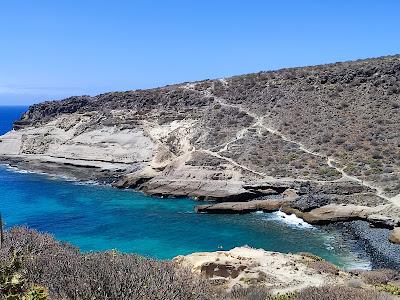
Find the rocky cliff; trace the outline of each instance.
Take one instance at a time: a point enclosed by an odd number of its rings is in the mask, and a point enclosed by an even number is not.
[[[155,195],[187,196],[232,201],[264,200],[285,202],[287,210],[301,215],[305,213],[311,221],[331,221],[346,218],[371,220],[390,227],[398,226],[400,221],[400,55],[302,68],[285,69],[220,79],[179,84],[148,90],[106,93],[94,97],[83,96],[33,105],[14,126],[14,130],[0,138],[0,156],[3,161],[25,168],[38,169],[52,173],[61,173],[84,179],[93,179],[111,182],[117,187],[136,188]]]

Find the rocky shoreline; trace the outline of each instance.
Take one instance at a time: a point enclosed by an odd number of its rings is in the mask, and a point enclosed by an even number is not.
[[[118,188],[133,188],[150,195],[169,197],[187,196],[196,199],[203,199],[214,200],[210,204],[197,206],[195,210],[199,213],[247,213],[257,211],[271,212],[281,210],[288,214],[293,214],[311,224],[328,224],[334,222],[358,220],[365,220],[378,227],[393,229],[400,224],[400,208],[389,206],[388,202],[376,196],[371,189],[349,182],[316,183],[303,181],[265,181],[245,184],[226,181],[211,182],[205,181],[199,186],[190,181],[172,182],[166,182],[161,185],[149,187],[148,182],[153,179],[154,174],[148,171],[139,170],[140,174],[135,177],[130,177],[130,182],[135,181],[135,184],[128,186],[120,183],[120,179],[127,171],[127,166],[115,164],[111,164],[108,168],[104,166],[85,166],[69,162],[49,161],[24,157],[13,157],[1,156],[0,160],[5,164],[24,170],[34,171],[71,178],[83,181],[96,181],[103,184],[109,184]],[[213,190],[212,194],[208,193],[208,189]],[[185,190],[185,185],[191,187]],[[180,183],[179,187],[173,184]]]
[[[391,229],[377,227],[366,221],[352,221],[344,222],[340,221],[334,222],[323,222],[317,225],[328,232],[332,229],[341,233],[343,237],[342,241],[348,247],[361,255],[361,257],[370,261],[372,269],[388,268],[400,270],[400,246],[393,244],[388,241],[388,236]],[[252,200],[245,202],[220,202],[210,201],[210,204],[195,206],[194,209],[197,213],[240,214],[261,211],[269,213],[281,210],[289,214],[293,214],[293,210],[285,205],[296,196],[293,191],[285,192],[285,198],[283,199],[276,195],[274,199],[264,199]],[[99,184],[106,185],[110,185],[115,180],[115,176],[93,177],[92,171],[87,173],[85,168],[79,169],[56,165],[49,167],[42,163],[34,164],[22,161],[15,160],[6,164],[4,160],[5,165],[24,170],[60,177],[83,182],[90,181],[94,178]],[[167,195],[171,197],[175,197],[175,195]]]
[[[388,241],[388,237],[390,230],[386,228],[381,228],[371,227],[369,223],[362,221],[352,221],[350,222],[343,222],[332,225],[343,234],[344,238],[349,235],[357,242],[357,246],[364,251],[365,251],[369,258],[374,269],[381,268],[388,268],[400,270],[400,248],[399,246]]]

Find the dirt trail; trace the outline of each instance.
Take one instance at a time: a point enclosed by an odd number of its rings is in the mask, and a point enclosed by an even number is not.
[[[276,178],[269,176],[263,173],[258,172],[249,168],[245,166],[240,164],[232,159],[220,155],[216,152],[214,152],[210,150],[203,150],[205,149],[201,150],[203,152],[223,160],[227,161],[233,165],[243,169],[250,172],[254,174],[262,177],[268,180],[276,180]]]
[[[242,129],[237,132],[235,138],[222,145],[217,146],[210,149],[206,149],[198,150],[218,158],[226,161],[235,166],[261,177],[265,180],[275,183],[300,182],[328,183],[337,182],[343,179],[329,180],[321,180],[305,179],[289,177],[276,178],[265,173],[259,172],[239,163],[232,159],[219,154],[228,150],[229,146],[243,137],[246,132],[251,128],[259,128],[258,133],[261,134],[261,128],[265,128],[270,132],[277,135],[279,134],[273,129],[267,128],[263,124],[263,117],[259,117],[242,108],[241,106],[226,103],[222,98],[215,97],[210,90],[203,91],[203,95],[208,97],[212,96],[220,105],[227,107],[236,108],[253,118],[255,122],[249,126]],[[193,84],[189,84],[183,87],[186,89],[194,90],[195,86]],[[300,148],[305,152],[316,155],[308,150],[301,146]],[[292,141],[281,135],[279,136],[286,141],[290,142]],[[218,151],[214,151],[217,147]],[[196,149],[192,149],[193,152]]]
[[[302,181],[307,181],[323,183],[341,181],[345,180],[354,182],[374,190],[376,195],[381,198],[391,202],[395,205],[400,207],[400,194],[392,198],[385,196],[382,188],[374,185],[370,182],[364,181],[354,176],[347,174],[344,169],[338,166],[340,164],[333,157],[327,156],[313,151],[309,149],[302,143],[291,139],[271,126],[265,125],[264,120],[264,116],[259,116],[242,107],[241,105],[231,104],[224,99],[216,96],[212,93],[213,87],[203,92],[204,96],[210,97],[211,96],[222,106],[235,108],[253,118],[256,121],[251,125],[238,131],[234,139],[225,144],[222,149],[216,152],[211,150],[202,150],[207,153],[216,157],[227,161],[234,165],[257,175],[261,176],[265,179],[275,182]],[[273,134],[278,136],[283,140],[297,145],[299,149],[311,155],[325,159],[328,166],[341,173],[342,177],[339,180],[327,181],[309,180],[292,178],[276,178],[263,173],[258,172],[247,167],[229,158],[220,155],[219,153],[228,150],[229,145],[242,138],[244,134],[249,128],[262,128]],[[224,79],[220,79],[220,82],[226,86],[229,83]],[[183,87],[189,89],[193,89],[196,87],[193,84]]]
[[[325,159],[329,167],[333,168],[342,174],[341,180],[348,180],[372,189],[375,190],[375,193],[377,196],[390,202],[397,206],[400,206],[400,194],[396,196],[391,198],[384,195],[383,189],[379,187],[374,185],[370,182],[364,181],[354,176],[347,174],[344,169],[338,166],[338,162],[332,157],[326,156],[311,150],[301,143],[293,140],[289,138],[274,128],[271,127],[264,124],[264,116],[258,116],[248,110],[242,108],[241,105],[230,104],[226,102],[226,100],[220,97],[217,97],[209,90],[206,91],[207,96],[213,96],[214,98],[220,105],[228,107],[236,108],[245,113],[251,117],[253,117],[256,121],[251,127],[259,126],[265,129],[269,132],[278,136],[285,141],[293,143],[299,146],[301,150],[309,154]],[[225,85],[229,85],[225,79],[220,79],[220,82]]]

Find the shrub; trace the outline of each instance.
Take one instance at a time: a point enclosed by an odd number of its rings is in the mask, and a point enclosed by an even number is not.
[[[388,300],[393,298],[384,294],[379,293],[372,290],[366,290],[354,288],[343,286],[324,286],[322,287],[309,287],[302,290],[298,293],[295,299],[298,300]]]
[[[346,140],[343,138],[337,138],[333,141],[338,145],[342,145],[341,144],[345,143]]]
[[[17,297],[23,293],[23,286],[24,282],[20,273],[22,267],[21,256],[16,250],[10,247],[9,252],[10,256],[8,260],[1,261],[0,268],[0,296],[7,298]]]
[[[192,274],[189,270],[178,268],[171,262],[148,259],[135,255],[122,254],[117,252],[94,253],[82,254],[77,249],[65,244],[59,243],[48,235],[24,228],[15,228],[5,233],[5,247],[0,250],[0,259],[2,263],[7,262],[7,254],[13,247],[23,256],[21,274],[24,274],[23,288],[27,289],[36,284],[46,287],[51,298],[58,299],[116,299],[120,300],[127,299],[175,299],[202,300],[218,298],[219,292],[207,281]],[[43,291],[31,291],[31,295],[45,295]],[[6,295],[2,290],[2,296]]]
[[[271,295],[269,290],[267,288],[260,286],[256,286],[244,287],[236,285],[232,289],[228,294],[226,299],[239,300],[264,300]]]
[[[396,109],[400,107],[399,103],[393,101],[392,103],[391,101],[391,105],[393,109]]]
[[[309,263],[308,266],[309,267],[319,272],[320,273],[327,273],[337,275],[339,274],[339,269],[334,265],[333,264],[323,260],[321,261],[314,261]]]
[[[296,298],[296,293],[288,293],[284,294],[279,294],[267,297],[267,299],[265,300],[295,300]]]
[[[314,254],[306,252],[301,252],[297,253],[298,255],[309,258],[315,261],[323,261],[323,258],[320,257]]]
[[[399,274],[397,271],[390,269],[377,269],[379,270],[367,271],[362,274],[362,278],[365,283],[370,284],[376,285],[381,284],[385,284],[398,278],[399,278]]]
[[[21,253],[16,251],[13,247],[8,250],[10,250],[10,254],[9,258],[0,261],[0,296],[8,300],[48,300],[48,295],[45,289],[37,285],[32,285],[28,290],[25,286],[25,279],[22,273],[22,261],[23,259]]]
[[[41,286],[33,285],[28,291],[26,294],[25,298],[22,299],[25,300],[46,300],[48,299],[48,295],[46,290],[42,287]]]
[[[400,287],[393,284],[385,284],[378,286],[378,288],[381,292],[382,291],[389,293],[393,295],[400,296]]]

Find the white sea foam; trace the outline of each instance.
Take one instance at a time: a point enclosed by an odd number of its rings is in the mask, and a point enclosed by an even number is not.
[[[87,180],[85,181],[74,181],[74,184],[77,185],[92,185],[97,186],[101,185],[98,181],[92,180]]]
[[[344,269],[347,270],[372,270],[372,263],[369,261],[363,260],[356,258],[351,258],[346,260],[345,261],[345,265],[346,265]]]
[[[294,226],[302,228],[310,228],[308,229],[314,228],[312,225],[299,218],[294,214],[288,215],[281,211],[277,211],[272,213],[272,214],[274,217],[273,219],[281,221],[288,225]]]
[[[47,174],[43,172],[33,171],[19,169],[19,168],[8,165],[7,166],[7,170],[8,170],[15,173],[24,174],[36,174],[47,175]]]
[[[44,172],[39,171],[27,170],[20,169],[16,167],[5,164],[7,170],[14,173],[25,174],[33,174],[42,175],[47,177],[47,179],[59,180],[60,179],[66,181],[76,181],[77,179],[73,177],[64,175],[51,174]]]

